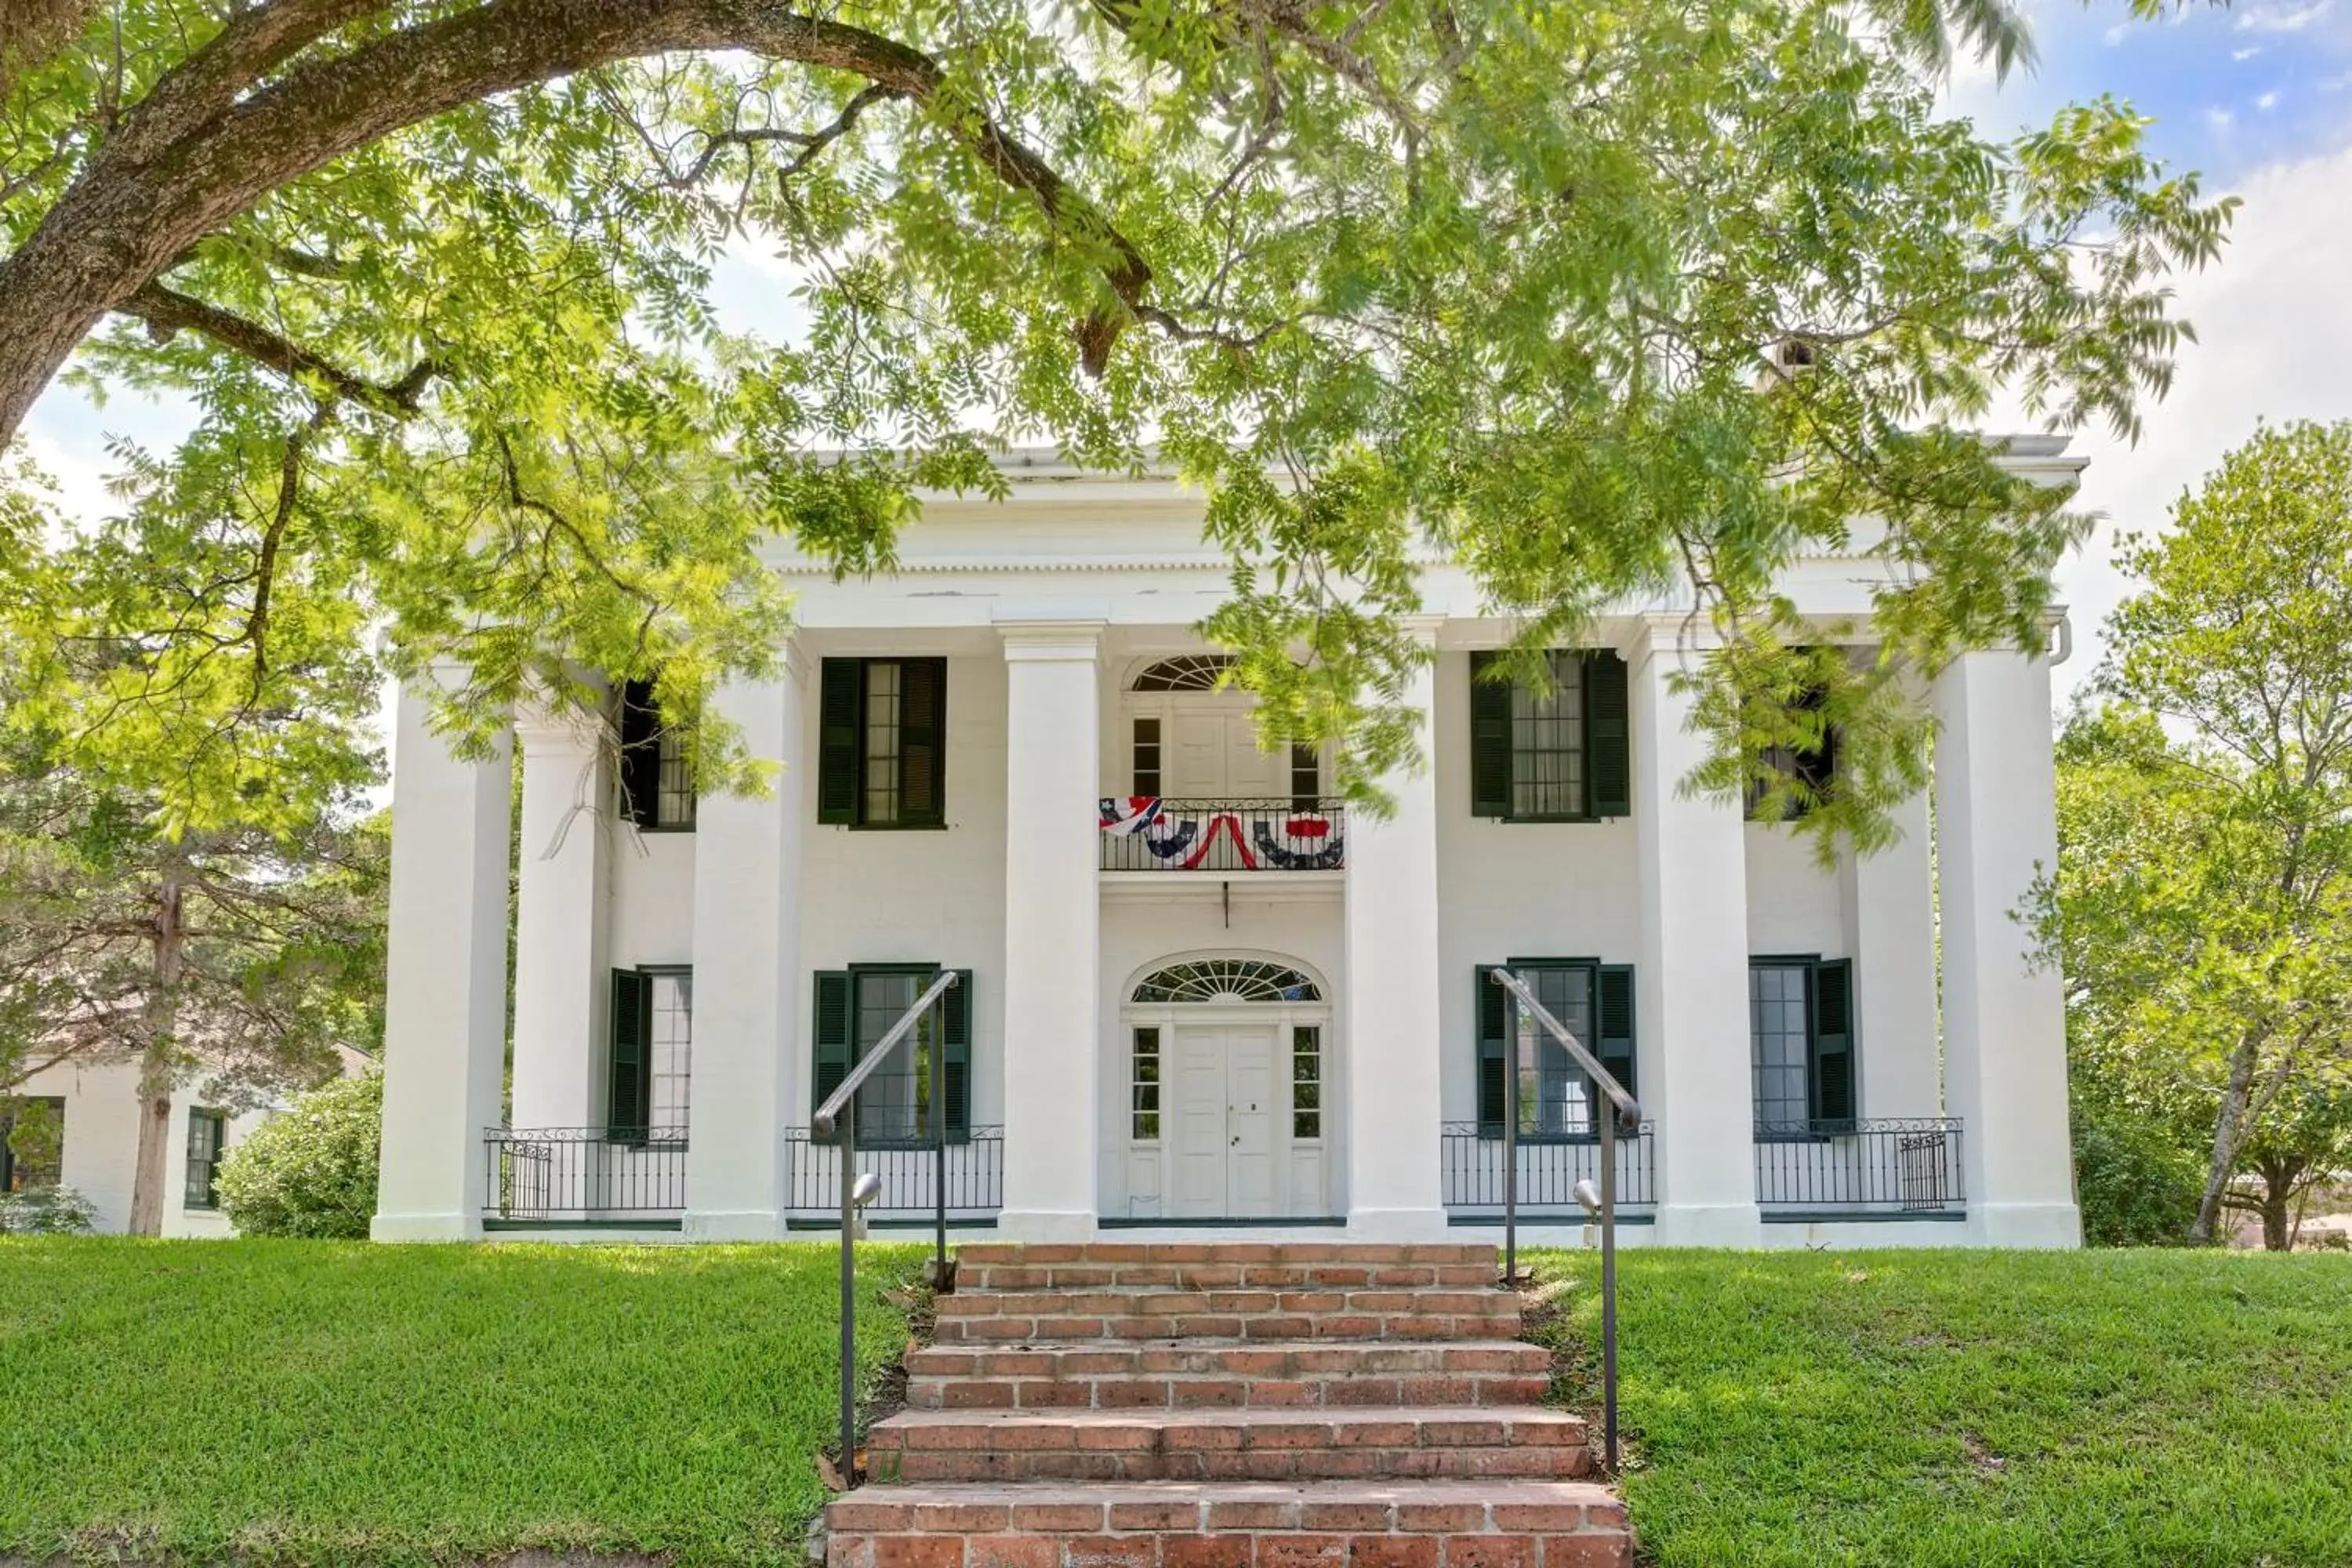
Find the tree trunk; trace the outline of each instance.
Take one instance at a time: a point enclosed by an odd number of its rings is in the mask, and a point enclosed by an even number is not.
[[[2272,1179],[2267,1176],[2261,1205],[2264,1247],[2267,1251],[2280,1252],[2292,1250],[2293,1242],[2291,1207],[2292,1183]]]
[[[129,1231],[134,1236],[160,1236],[168,1173],[169,1131],[177,1060],[174,1032],[185,953],[184,881],[184,863],[176,846],[170,849],[156,897],[157,910],[152,942],[152,964],[139,1087],[141,1114]]]
[[[2244,1136],[2246,1110],[2261,1047],[2270,1033],[2267,1025],[2251,1026],[2231,1054],[2228,1080],[2218,1109],[2209,1172],[2191,1236],[2199,1245],[2210,1245],[2215,1241],[2224,1198]]]

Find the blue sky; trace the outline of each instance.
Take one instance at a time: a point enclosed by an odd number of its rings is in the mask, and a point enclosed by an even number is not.
[[[2107,517],[2093,544],[2062,569],[2062,585],[2074,611],[2077,651],[2060,676],[2063,691],[2095,666],[2101,622],[2126,589],[2110,563],[2116,531],[2161,528],[2172,501],[2262,420],[2352,418],[2352,0],[2274,0],[2180,10],[2158,22],[2134,22],[2124,0],[2028,0],[2039,44],[2038,66],[2000,84],[1972,65],[1956,70],[1948,102],[1992,133],[2045,121],[2059,105],[2110,93],[2154,118],[2153,146],[2171,167],[2201,171],[2210,192],[2239,192],[2246,203],[2221,266],[2179,282],[2180,304],[2203,338],[2184,356],[2172,396],[2151,411],[2137,447],[2085,431],[2074,447],[2092,459],[2083,501]],[[128,398],[99,410],[61,386],[37,405],[28,426],[37,457],[65,485],[69,506],[101,510],[108,433],[167,446],[185,424],[183,411]],[[728,319],[774,331],[784,317],[785,275],[750,247],[721,269],[718,302]]]

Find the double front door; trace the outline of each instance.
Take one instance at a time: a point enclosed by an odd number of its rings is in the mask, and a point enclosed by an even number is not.
[[[1187,1022],[1175,1027],[1171,1079],[1171,1214],[1178,1217],[1253,1217],[1276,1215],[1278,1188],[1275,1131],[1286,1083],[1276,1073],[1276,1026],[1272,1023]]]

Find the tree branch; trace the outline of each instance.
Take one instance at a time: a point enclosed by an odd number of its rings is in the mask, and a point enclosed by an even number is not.
[[[326,384],[338,396],[394,416],[412,417],[420,411],[423,391],[442,368],[431,359],[421,362],[395,383],[377,383],[358,375],[259,324],[151,281],[116,309],[147,323],[151,335],[163,343],[182,330],[194,330],[220,345],[293,379],[310,378]]]

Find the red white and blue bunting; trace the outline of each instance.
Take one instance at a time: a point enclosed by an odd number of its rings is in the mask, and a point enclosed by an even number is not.
[[[1199,869],[1221,837],[1230,841],[1242,869],[1331,870],[1343,865],[1344,839],[1338,822],[1319,812],[1268,809],[1178,809],[1159,797],[1103,797],[1098,804],[1098,825],[1105,834],[1139,838],[1150,855],[1166,868]]]

